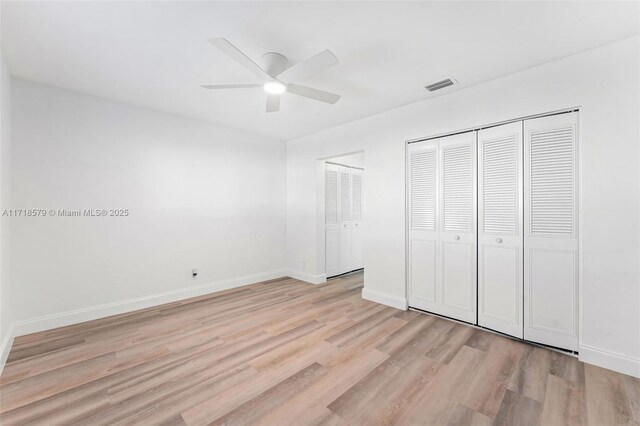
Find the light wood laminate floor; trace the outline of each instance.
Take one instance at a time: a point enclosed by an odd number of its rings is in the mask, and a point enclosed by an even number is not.
[[[364,425],[473,424],[550,425],[573,424],[611,425],[640,423],[640,380],[580,362],[574,358],[430,315],[399,311],[361,299],[362,273],[358,273],[315,286],[292,279],[275,280],[135,312],[17,338],[0,381],[0,423],[5,424],[139,424],[144,425],[165,424]]]

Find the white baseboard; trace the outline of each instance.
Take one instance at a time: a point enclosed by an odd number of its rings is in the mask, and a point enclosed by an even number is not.
[[[65,312],[16,322],[11,325],[0,345],[0,374],[3,369],[11,349],[14,337],[110,316],[212,293],[285,276],[314,284],[326,282],[325,274],[314,275],[299,271],[291,270],[277,270],[258,274],[196,286],[183,289],[144,297]],[[581,344],[579,350],[579,359],[584,362],[640,378],[640,359],[630,357],[587,345]],[[364,299],[402,310],[408,310],[408,299],[365,288],[361,292]]]
[[[623,355],[587,345],[581,345],[579,347],[579,360],[591,364],[612,370],[635,377],[640,378],[640,359],[633,358]]]
[[[316,275],[301,271],[290,269],[286,271],[287,276],[302,281],[313,284],[321,284],[326,282],[326,274],[316,274]]]
[[[363,288],[362,293],[362,298],[371,301],[389,306],[397,309],[404,310],[408,310],[408,302],[406,298],[404,298],[373,290],[365,288]]]
[[[13,326],[14,336],[20,336],[106,317],[177,301],[259,282],[287,276],[286,270],[276,270],[232,279],[209,283],[168,292],[107,304],[79,309],[15,322]]]
[[[4,367],[7,360],[13,343],[14,337],[14,328],[12,323],[8,329],[7,333],[0,344],[0,375],[2,372]]]

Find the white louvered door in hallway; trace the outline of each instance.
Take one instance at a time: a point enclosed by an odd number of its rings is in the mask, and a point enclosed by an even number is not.
[[[338,182],[339,166],[327,164],[325,166],[325,253],[326,275],[333,276],[340,273],[340,250],[339,217],[339,193]]]
[[[440,184],[439,218],[440,222],[440,267],[439,313],[456,319],[476,323],[476,284],[477,276],[476,221],[476,131],[447,137],[439,139],[441,179]]]
[[[351,213],[350,254],[350,270],[354,270],[363,268],[363,223],[362,219],[363,205],[363,184],[364,174],[362,170],[351,168]]]
[[[325,250],[326,276],[331,277],[363,268],[363,196],[364,170],[325,162]]]
[[[523,178],[522,159],[523,149],[522,122],[515,122],[478,131],[478,301],[478,324],[485,327],[517,337],[523,338]]]
[[[350,242],[351,220],[351,179],[350,170],[345,167],[339,167],[339,192],[340,196],[339,221],[339,239],[340,243],[339,268],[339,273],[345,273],[350,271],[350,254],[351,246]]]
[[[578,183],[577,179],[578,161],[578,112],[557,115],[528,120],[524,122],[525,142],[525,229],[524,318],[525,322],[524,335],[525,339],[571,350],[578,350]]]

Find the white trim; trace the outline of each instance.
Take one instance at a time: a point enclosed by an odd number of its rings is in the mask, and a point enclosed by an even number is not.
[[[625,355],[582,344],[579,348],[579,360],[583,362],[612,370],[635,377],[640,378],[640,359],[629,357]]]
[[[11,324],[8,329],[6,334],[0,345],[0,375],[2,372],[4,367],[7,360],[13,343],[14,337],[14,326],[15,325]]]
[[[325,164],[328,164],[340,166],[348,168],[355,169],[363,171],[366,170],[362,167],[352,166],[336,162],[328,161],[330,160],[325,160]]]
[[[90,307],[20,321],[16,321],[13,325],[13,335],[18,336],[70,325],[137,310],[208,294],[259,282],[286,276],[286,272],[282,270],[276,270],[242,277],[214,282],[158,294]]]
[[[365,288],[363,288],[362,293],[362,298],[371,301],[392,307],[398,309],[406,311],[408,308],[408,302],[406,298],[399,297],[385,293]]]
[[[321,284],[326,282],[326,274],[309,274],[309,273],[297,270],[290,269],[286,271],[286,275],[292,278],[309,283],[314,284]]]
[[[436,139],[474,131],[478,131],[490,128],[521,121],[568,113],[578,111],[583,107],[579,106],[557,110],[510,119],[479,126],[454,131],[450,131],[443,133],[414,139],[406,140],[406,144],[416,143],[434,139]]]
[[[583,108],[579,106],[577,118],[577,138],[576,142],[577,164],[577,181],[578,189],[577,193],[578,199],[577,207],[578,211],[577,235],[578,245],[578,335],[578,349],[580,353],[583,344],[583,335],[584,313],[583,304],[584,286],[583,279],[584,275],[583,239],[581,235],[584,228],[584,211],[583,204],[584,196],[583,173],[582,150],[582,136]],[[590,346],[586,345],[587,349]]]

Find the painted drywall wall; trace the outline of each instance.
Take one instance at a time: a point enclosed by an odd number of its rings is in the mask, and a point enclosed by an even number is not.
[[[16,217],[13,222],[13,301],[17,333],[24,333],[206,292],[284,275],[286,211],[286,145],[282,142],[171,115],[14,78],[12,87],[13,123],[13,203],[15,208],[42,209],[48,213],[45,217]],[[90,217],[82,215],[82,209],[129,209],[125,216]],[[60,210],[81,211],[81,217],[60,217]],[[200,271],[197,280],[190,277],[193,267]]]
[[[11,277],[11,254],[10,250],[11,238],[11,216],[2,213],[11,208],[11,76],[3,55],[0,50],[0,372],[9,353],[12,340],[12,305],[10,281]]]
[[[366,159],[364,243],[365,292],[400,302],[406,298],[405,281],[405,141],[412,139],[580,105],[582,170],[581,205],[581,357],[585,360],[640,376],[640,133],[637,120],[640,115],[639,94],[639,37],[634,37],[437,98],[403,107],[316,134],[288,142],[287,183],[287,265],[311,276],[321,275],[324,271],[321,238],[322,223],[318,211],[318,160],[345,152],[364,151]]]

